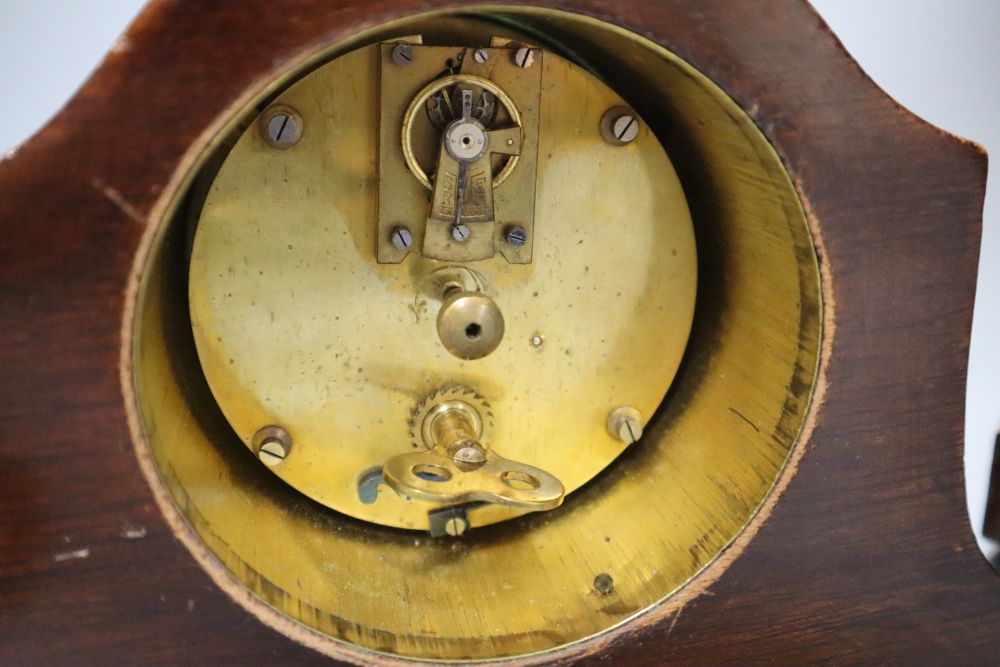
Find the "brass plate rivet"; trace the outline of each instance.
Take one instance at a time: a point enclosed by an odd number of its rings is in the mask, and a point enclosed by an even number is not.
[[[608,573],[601,573],[595,577],[593,584],[594,588],[602,595],[610,595],[614,590],[614,580]]]

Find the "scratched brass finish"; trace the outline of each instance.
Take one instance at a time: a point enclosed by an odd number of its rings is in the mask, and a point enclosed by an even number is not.
[[[396,527],[427,530],[431,502],[403,498],[383,488],[376,503],[363,503],[356,492],[359,475],[409,450],[407,425],[410,413],[424,396],[448,383],[472,387],[491,403],[496,421],[493,448],[501,457],[548,472],[571,493],[606,467],[629,446],[607,434],[607,412],[625,403],[653,415],[670,385],[684,352],[694,306],[697,274],[693,229],[681,185],[659,141],[647,130],[628,148],[608,146],[597,129],[604,111],[624,100],[584,70],[553,54],[537,59],[530,78],[550,82],[538,110],[537,189],[529,192],[535,212],[536,250],[532,264],[511,264],[501,255],[470,264],[486,284],[486,297],[424,298],[423,279],[444,265],[412,252],[402,264],[380,264],[375,254],[375,211],[383,200],[384,185],[375,173],[379,103],[377,70],[384,44],[353,51],[316,70],[277,97],[273,103],[296,109],[306,127],[304,139],[288,150],[270,150],[256,130],[245,131],[228,155],[205,202],[195,236],[190,265],[190,311],[201,364],[217,402],[244,443],[264,424],[281,424],[296,442],[293,452],[272,472],[323,505],[363,520]],[[500,312],[484,309],[479,338],[459,347],[451,323],[465,304],[493,301]],[[474,527],[516,516],[522,510],[495,506],[475,512]],[[533,170],[523,150],[520,161],[496,192],[499,213],[501,194]],[[406,180],[419,187],[426,217],[428,192],[399,160]],[[529,343],[536,330],[547,336],[541,350]]]
[[[143,277],[136,320],[134,364],[136,394],[150,455],[181,512],[202,541],[235,579],[274,610],[333,639],[391,655],[465,662],[549,651],[611,629],[681,589],[739,535],[783,472],[809,407],[819,354],[821,317],[817,261],[801,206],[780,160],[749,117],[708,79],[671,53],[631,33],[583,17],[550,11],[507,8],[498,21],[439,15],[371,31],[322,55],[324,59],[394,36],[440,32],[452,43],[462,34],[482,42],[518,23],[543,47],[548,39],[582,53],[663,140],[685,184],[699,242],[698,307],[685,358],[665,403],[656,411],[608,386],[592,396],[593,416],[608,446],[616,447],[605,422],[612,407],[635,406],[643,417],[643,438],[588,485],[570,494],[560,508],[468,531],[459,541],[429,539],[418,534],[347,519],[280,483],[245,445],[254,428],[276,423],[277,410],[247,409],[235,436],[201,374],[186,304],[186,221],[199,210],[198,186],[163,228]],[[524,363],[559,357],[575,365],[580,348],[536,318],[532,292],[511,289],[518,270],[555,278],[542,259],[557,248],[579,253],[589,246],[559,245],[558,222],[543,204],[545,191],[580,175],[540,166],[536,261],[491,272],[498,304],[517,303],[527,310],[506,309],[508,352]],[[359,261],[296,285],[295,298],[322,291],[335,276],[373,271],[387,299],[372,309],[394,314],[381,323],[415,328],[405,344],[421,356],[434,338],[433,306],[415,323],[410,276],[425,264],[370,266]],[[554,299],[545,303],[589,338],[595,326],[620,321],[619,335],[646,348],[630,310],[607,310],[609,302],[569,309]],[[374,236],[346,225],[337,208],[306,218],[284,217],[284,230],[329,226],[361,255],[374,252]],[[311,102],[342,121],[348,113],[314,90],[293,87],[280,95],[303,113],[304,140],[280,154],[290,156],[312,145]],[[299,164],[275,162],[270,150],[244,135],[235,148],[294,184],[321,164],[316,154]],[[375,377],[392,387],[410,372],[391,359],[361,368],[353,349],[349,355],[314,363],[337,366],[342,376]],[[478,362],[461,362],[440,349],[438,363],[453,363],[453,380],[485,392],[500,413],[504,385],[478,383]],[[291,272],[307,259],[302,241],[282,235],[257,250]],[[372,174],[372,152],[338,150],[356,179],[339,182],[359,188]],[[632,172],[623,183],[672,191],[673,181],[657,160],[648,160],[646,176]],[[242,322],[259,353],[279,334],[264,311]],[[601,274],[627,288],[637,279],[629,260],[602,236],[614,273]],[[234,398],[255,405],[242,389],[273,381],[272,397],[284,395],[284,382],[265,375],[229,381]],[[642,304],[685,283],[687,273],[645,279]],[[405,420],[419,396],[400,396],[379,413],[396,439],[396,416]],[[641,380],[673,347],[666,345],[647,351],[628,378]],[[538,152],[555,165],[568,160],[573,141],[565,136]],[[672,247],[663,236],[651,236],[640,247],[663,261],[673,261]],[[540,433],[558,449],[562,440],[553,437],[591,413],[568,410],[559,430]],[[602,267],[577,256],[566,275],[577,281]],[[545,417],[543,408],[522,399],[518,420]],[[248,211],[234,197],[229,203],[234,234]],[[367,459],[346,448],[341,462],[360,473]],[[375,221],[375,205],[356,193],[349,202]],[[287,466],[309,443],[292,430],[293,452],[276,470]],[[615,586],[606,596],[594,589],[595,576],[607,573]],[[218,354],[205,372],[226,374],[230,359]],[[512,434],[497,417],[495,447]],[[239,183],[222,178],[214,187],[223,196]],[[360,63],[361,81],[374,77],[374,64]],[[344,478],[338,492],[346,499],[355,480]],[[347,317],[360,336],[375,329]],[[249,128],[260,106],[236,120]],[[589,459],[590,446],[573,450],[573,458]],[[289,311],[277,311],[274,321],[288,326]],[[312,322],[297,335],[309,346]],[[309,368],[292,358],[292,375]],[[293,384],[316,384],[307,372]],[[375,146],[374,128],[361,144]],[[573,110],[572,126],[587,126]],[[548,50],[546,68],[558,61]],[[660,326],[675,327],[670,315]],[[579,220],[599,219],[589,211]]]

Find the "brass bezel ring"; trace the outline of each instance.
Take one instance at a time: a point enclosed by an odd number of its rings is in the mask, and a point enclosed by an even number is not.
[[[514,124],[518,127],[522,127],[520,114],[512,100],[503,90],[490,80],[470,74],[456,74],[437,79],[426,86],[416,95],[408,107],[403,120],[401,135],[401,142],[404,159],[408,168],[421,184],[429,190],[433,190],[433,186],[427,174],[417,161],[413,151],[411,136],[411,130],[417,114],[424,106],[430,97],[445,88],[463,82],[478,86],[494,94],[504,105],[508,111]],[[500,186],[511,174],[519,159],[519,155],[511,155],[506,165],[500,171],[493,182],[494,189]]]

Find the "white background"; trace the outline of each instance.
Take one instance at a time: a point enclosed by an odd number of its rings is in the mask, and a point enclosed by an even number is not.
[[[1000,0],[814,0],[814,5],[869,75],[900,103],[936,125],[982,144],[1000,163]],[[0,114],[0,154],[20,143],[42,126],[83,82],[142,6],[141,0],[35,0],[0,0],[0,89],[6,101]],[[1000,317],[1000,168],[992,168],[989,179],[968,384],[966,439],[967,490],[973,526],[986,552],[994,555],[998,546],[984,543],[980,534],[994,440],[1000,421]]]

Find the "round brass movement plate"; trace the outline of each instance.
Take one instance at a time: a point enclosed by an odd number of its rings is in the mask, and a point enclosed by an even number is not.
[[[611,463],[628,445],[608,432],[609,413],[628,405],[647,420],[657,410],[679,366],[691,327],[696,291],[696,257],[692,223],[679,180],[659,141],[642,121],[637,138],[623,147],[604,140],[599,127],[606,110],[625,105],[624,99],[587,72],[549,51],[536,64],[541,74],[533,253],[530,263],[511,264],[501,255],[467,264],[502,311],[505,330],[498,348],[480,360],[462,361],[444,348],[434,326],[441,302],[421,288],[429,274],[449,264],[411,253],[399,264],[379,264],[376,258],[379,115],[407,110],[379,109],[379,45],[353,51],[319,68],[280,94],[272,104],[294,110],[303,127],[299,142],[278,150],[254,124],[240,136],[214,181],[200,217],[190,262],[190,314],[199,357],[212,393],[232,427],[249,448],[258,429],[274,424],[286,430],[293,443],[285,458],[269,469],[296,489],[328,507],[363,520],[394,527],[426,529],[432,503],[404,498],[384,487],[370,505],[359,498],[358,478],[393,457],[412,451],[409,419],[424,397],[446,385],[471,387],[489,401],[495,422],[491,447],[502,456],[548,471],[571,493]],[[474,526],[510,518],[524,511],[494,505],[475,512]],[[496,198],[517,197],[498,184]],[[413,102],[421,114],[426,99]]]
[[[466,662],[540,654],[559,662],[601,645],[580,641],[638,621],[662,620],[686,601],[731,560],[717,557],[736,540],[749,540],[795,467],[787,466],[809,412],[820,354],[821,312],[818,264],[806,218],[782,161],[750,118],[717,85],[673,53],[611,24],[550,10],[507,7],[500,16],[439,13],[369,31],[316,56],[329,62],[237,119],[242,131],[220,140],[230,152],[220,172],[212,154],[181,205],[159,225],[144,265],[134,318],[133,387],[143,435],[136,441],[150,481],[174,501],[162,505],[197,558],[233,598],[275,627],[342,660],[373,662],[376,652],[409,658]],[[620,96],[543,47],[528,73],[544,68],[539,109],[522,92],[514,95],[527,133],[538,118],[537,149],[520,151],[519,164],[493,193],[497,211],[530,212],[521,195],[537,179],[534,220],[496,218],[497,243],[511,223],[521,224],[523,246],[502,246],[496,257],[455,267],[422,258],[417,224],[405,252],[387,242],[397,214],[376,234],[376,215],[404,200],[375,198],[382,167],[402,175],[391,190],[426,205],[429,192],[407,169],[397,141],[394,162],[376,164],[379,124],[396,138],[409,102],[441,69],[416,57],[407,67],[430,73],[398,99],[398,115],[376,115],[380,41],[421,34],[434,44],[490,45],[493,34],[524,40],[508,27],[515,24],[586,54],[597,71],[614,73]],[[439,430],[466,464],[481,471],[504,461],[554,474],[571,494],[560,507],[507,522],[519,508],[479,508],[461,539],[437,538],[378,525],[427,528],[429,502],[407,502],[383,486],[370,506],[359,500],[357,480],[396,455],[421,457]],[[449,283],[494,301],[505,322],[499,346],[481,359],[466,362],[444,349],[437,331],[437,313]],[[698,236],[698,312],[688,336],[695,285],[692,227],[676,176],[649,126],[676,156]],[[602,135],[601,122],[630,138],[619,104],[643,114],[636,139],[616,146]],[[261,115],[285,109],[299,126],[292,136],[278,123],[260,128]],[[437,411],[440,403],[462,405],[426,429],[408,421]],[[190,260],[188,218],[208,191]],[[507,68],[501,87],[511,92],[523,79]],[[468,435],[494,449],[485,453],[466,441]],[[625,457],[623,441],[642,433]],[[458,534],[462,526],[448,521],[444,533]],[[190,323],[198,346],[187,345]],[[453,252],[439,236],[436,250]]]

